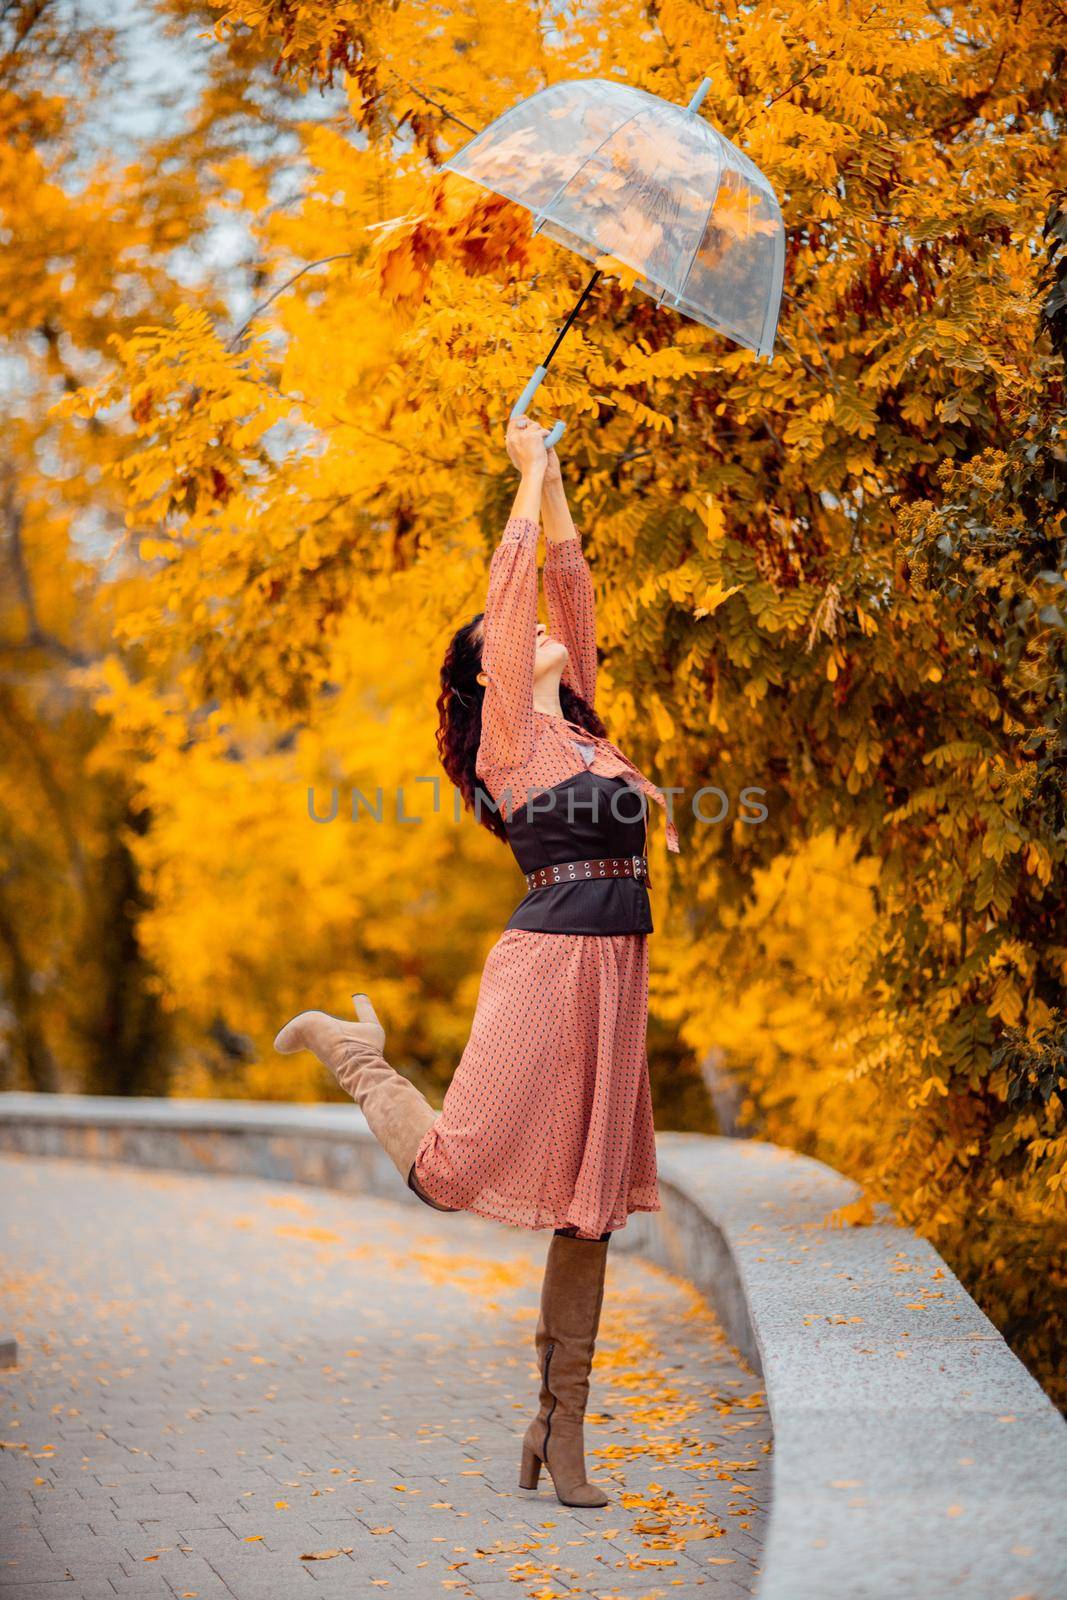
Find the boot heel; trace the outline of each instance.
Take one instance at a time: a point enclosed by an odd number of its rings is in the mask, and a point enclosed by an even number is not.
[[[522,1451],[519,1484],[520,1489],[537,1489],[542,1464],[542,1460],[532,1448],[524,1445]]]

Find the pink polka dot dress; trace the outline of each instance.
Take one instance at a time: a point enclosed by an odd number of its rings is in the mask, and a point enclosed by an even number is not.
[[[660,1210],[646,1044],[650,905],[646,881],[628,877],[558,882],[529,890],[485,959],[470,1036],[443,1101],[442,1113],[418,1147],[412,1176],[431,1201],[527,1229],[570,1228],[591,1239],[623,1227],[630,1212]],[[481,662],[487,678],[476,772],[487,805],[499,808],[513,853],[524,874],[559,863],[645,854],[648,798],[666,809],[663,794],[609,741],[533,705],[539,523],[511,517],[491,561]],[[593,586],[579,539],[549,542],[543,572],[551,635],[569,649],[562,679],[594,706],[597,668]],[[677,831],[667,816],[667,848],[678,851]]]

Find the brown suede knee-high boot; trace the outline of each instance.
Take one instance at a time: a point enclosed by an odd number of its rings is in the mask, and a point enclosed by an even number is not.
[[[564,1505],[588,1507],[608,1505],[611,1499],[587,1480],[584,1457],[584,1419],[603,1296],[609,1240],[584,1239],[555,1232],[549,1244],[535,1343],[541,1380],[541,1410],[524,1434],[519,1484],[521,1488],[536,1489],[542,1464],[548,1468],[558,1500]]]
[[[443,1210],[453,1209],[437,1205],[411,1182],[415,1154],[423,1137],[439,1115],[415,1086],[391,1067],[383,1057],[385,1034],[367,995],[355,995],[357,1022],[345,1021],[319,1011],[304,1011],[284,1026],[275,1038],[274,1047],[281,1053],[294,1053],[302,1048],[311,1050],[359,1105],[372,1132],[393,1161],[405,1182],[428,1204]]]

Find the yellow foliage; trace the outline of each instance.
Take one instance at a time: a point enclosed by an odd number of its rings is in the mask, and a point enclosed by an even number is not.
[[[655,304],[610,260],[538,393],[537,415],[565,417],[564,468],[598,588],[603,710],[612,737],[664,784],[681,788],[682,857],[656,860],[653,1023],[727,1059],[754,1128],[836,1164],[934,1240],[1048,1383],[1064,1363],[1063,939],[1057,934],[1065,844],[1053,817],[1063,752],[1046,730],[1062,677],[1062,575],[1032,561],[1035,539],[1062,540],[1041,462],[1062,459],[1062,358],[1036,335],[1048,194],[1064,184],[1055,5],[1039,0],[1015,13],[975,0],[946,17],[917,0],[866,9],[788,0],[776,11],[628,1],[554,18],[528,0],[378,7],[361,0],[221,0],[194,107],[183,127],[147,131],[128,160],[100,136],[84,155],[78,129],[108,130],[106,59],[90,28],[37,17],[0,98],[0,215],[19,246],[0,263],[0,324],[22,383],[5,407],[3,646],[0,934],[14,1081],[118,1090],[316,1096],[322,1079],[268,1053],[272,1030],[308,997],[339,1010],[364,977],[403,1062],[441,1090],[464,1043],[483,956],[518,888],[514,864],[470,819],[315,824],[306,792],[394,791],[434,772],[435,673],[448,634],[482,605],[487,562],[514,492],[502,436],[510,408],[590,269],[539,232],[518,205],[441,172],[441,160],[514,102],[563,77],[615,76],[680,104],[709,76],[702,112],[768,174],[783,200],[789,249],[778,355],[772,366]],[[204,24],[186,0],[163,0],[162,14],[187,45]],[[704,826],[689,799],[711,785],[728,794],[727,818]],[[767,810],[755,824],[741,798],[751,788]]]

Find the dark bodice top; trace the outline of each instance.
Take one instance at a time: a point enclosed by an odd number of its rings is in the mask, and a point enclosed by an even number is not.
[[[570,719],[534,706],[539,521],[511,516],[491,560],[481,659],[485,683],[475,776],[498,811],[514,855],[524,873],[572,861],[645,854],[649,799],[664,810],[667,850],[679,851],[678,833],[665,796],[615,744]],[[641,878],[615,877],[569,880],[528,891],[507,923],[507,929],[598,935],[652,933],[649,887]],[[543,566],[550,635],[568,648],[561,679],[595,711],[598,667],[593,584],[578,537],[549,540]]]
[[[647,822],[645,797],[620,777],[603,777],[587,770],[533,794],[528,804],[518,795],[511,820],[504,818],[509,843],[523,873],[570,861],[645,854]],[[591,934],[648,933],[653,931],[649,892],[643,880],[631,878],[596,878],[558,883],[528,891],[505,926],[535,931]]]

